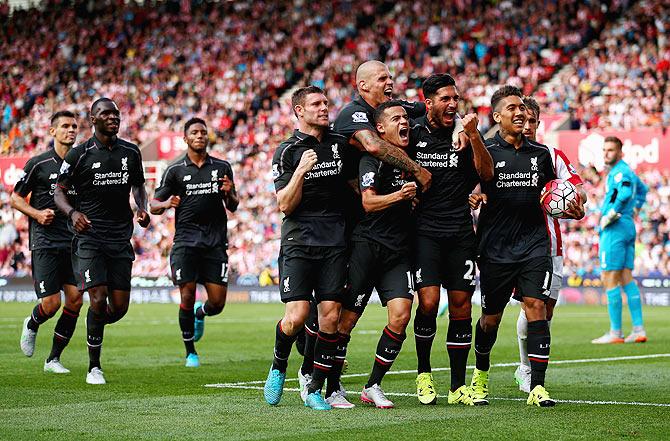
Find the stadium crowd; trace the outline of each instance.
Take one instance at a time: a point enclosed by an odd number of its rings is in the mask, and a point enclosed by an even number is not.
[[[579,69],[560,71],[557,77],[564,86],[539,95],[548,110],[570,112],[582,127],[620,124],[627,128],[670,119],[670,99],[665,91],[670,53],[663,27],[668,28],[668,1],[639,2],[630,9],[628,0],[575,2],[566,0],[488,3],[460,0],[446,7],[436,4],[405,1],[393,2],[214,2],[162,2],[150,7],[120,1],[76,2],[74,9],[63,9],[57,1],[6,17],[0,31],[0,152],[3,156],[46,148],[48,117],[58,108],[76,111],[82,126],[80,141],[91,135],[85,118],[92,98],[105,94],[121,106],[123,137],[141,144],[162,131],[180,131],[183,121],[194,115],[205,115],[212,129],[212,153],[233,163],[241,208],[229,217],[230,263],[234,281],[270,283],[277,274],[276,260],[281,217],[276,205],[270,167],[272,152],[295,124],[280,96],[290,86],[312,83],[326,88],[331,102],[332,118],[354,96],[353,73],[361,59],[383,59],[394,71],[396,92],[403,98],[418,99],[421,80],[435,70],[454,73],[463,97],[461,112],[477,111],[482,132],[489,128],[489,96],[502,83],[521,85],[528,94],[554,75],[558,66],[574,63]],[[651,171],[641,177],[651,186],[647,204],[640,217],[638,273],[670,275],[668,228],[670,176]],[[585,169],[591,203],[586,221],[566,224],[566,273],[598,275],[597,236],[586,231],[597,224],[596,203],[602,196],[601,176]],[[0,276],[29,274],[30,260],[27,244],[27,219],[9,209],[7,189],[0,190]],[[134,274],[149,276],[168,275],[167,257],[174,228],[171,212],[144,230],[138,228],[133,240],[137,253]],[[610,102],[619,87],[632,88],[623,105]],[[594,81],[607,71],[607,84]],[[649,88],[650,78],[659,81]]]
[[[668,88],[670,73],[670,2],[666,1],[641,1],[632,6],[621,18],[608,24],[599,38],[577,53],[570,63],[536,94],[548,111],[559,112],[570,112],[572,129],[612,128],[629,130],[641,127],[662,127],[665,131],[670,125],[670,94]]]

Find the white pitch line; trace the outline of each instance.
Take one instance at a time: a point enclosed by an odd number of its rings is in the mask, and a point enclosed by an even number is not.
[[[560,360],[551,360],[549,365],[573,364],[584,363],[634,360],[670,357],[670,353],[663,353],[659,354],[654,354],[627,356],[584,359]],[[205,387],[221,387],[238,386],[258,384],[264,384],[266,380],[259,380],[255,381],[251,381],[228,383],[207,384]],[[385,375],[398,375],[412,373],[416,373],[416,370],[397,370],[390,371]],[[491,367],[514,367],[518,366],[518,362],[512,362],[510,363],[500,363],[492,364]],[[350,374],[342,375],[342,378],[353,378],[369,376],[369,373],[361,373],[359,374]],[[435,372],[450,371],[450,368],[433,368],[432,371]],[[285,382],[293,381],[297,381],[297,378],[286,378]],[[468,369],[475,369],[474,364],[466,367]]]
[[[601,405],[619,405],[636,406],[659,407],[670,407],[670,403],[627,402],[615,401],[572,400],[555,400],[559,403],[576,404]],[[258,386],[226,384],[219,384],[217,385],[205,385],[205,387],[227,388],[234,389],[257,390],[262,390],[265,388]],[[389,396],[404,397],[414,397],[417,395],[412,393],[390,392],[385,392],[385,395]],[[496,397],[490,397],[491,400],[506,401],[526,401],[526,398]],[[283,391],[294,392],[299,392],[299,388],[284,388]],[[438,397],[447,399],[447,395],[438,395]]]

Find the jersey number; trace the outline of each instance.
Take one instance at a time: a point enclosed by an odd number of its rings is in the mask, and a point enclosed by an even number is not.
[[[476,281],[474,277],[474,270],[475,266],[473,261],[471,260],[466,260],[465,263],[467,269],[463,277],[465,280],[469,280],[471,281],[470,285],[475,285]]]

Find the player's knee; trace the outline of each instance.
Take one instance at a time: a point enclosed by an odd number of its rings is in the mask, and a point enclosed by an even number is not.
[[[43,298],[41,303],[42,307],[42,311],[48,316],[51,317],[55,315],[58,311],[61,305],[61,301],[60,294],[56,294],[51,296]]]
[[[457,304],[449,302],[449,312],[450,318],[455,319],[467,319],[471,317],[471,309],[472,309],[470,301],[464,301]]]
[[[543,320],[547,319],[547,306],[543,301],[539,299],[529,298],[525,298],[524,301],[525,308],[525,312],[529,322],[537,320]]]
[[[498,330],[501,319],[501,315],[485,315],[480,318],[480,325],[482,329],[485,333],[490,333]]]
[[[294,312],[290,314],[286,314],[281,323],[282,329],[285,334],[290,335],[294,335],[302,329],[305,323],[306,317],[301,315]]]
[[[214,300],[210,299],[209,301],[208,299],[207,311],[207,315],[211,316],[220,314],[223,310],[225,306],[225,300]]]
[[[403,333],[409,323],[411,314],[409,310],[407,311],[401,311],[394,313],[392,317],[389,318],[389,328],[393,331],[397,333]]]
[[[79,295],[71,298],[66,298],[65,304],[64,306],[70,310],[76,312],[80,311],[83,305],[83,296]]]
[[[431,298],[424,298],[420,300],[419,305],[419,309],[423,315],[430,316],[437,315],[439,308],[439,297],[435,298],[429,297]]]
[[[338,324],[340,316],[340,307],[331,307],[333,308],[321,309],[319,312],[319,328],[320,330],[328,333],[332,333],[337,331]]]
[[[355,312],[343,309],[338,323],[338,332],[349,335],[353,329],[355,327],[360,316]]]

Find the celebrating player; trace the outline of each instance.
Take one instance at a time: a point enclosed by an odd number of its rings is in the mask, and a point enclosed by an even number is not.
[[[546,220],[549,233],[552,264],[552,271],[551,282],[547,304],[547,323],[550,327],[563,279],[563,259],[561,234],[559,220],[547,215]],[[576,201],[571,201],[569,208],[564,214],[566,219],[582,219],[584,215],[584,204],[587,198],[582,181],[564,152],[551,146],[548,147],[557,177],[570,182],[576,187],[579,196]],[[520,355],[520,364],[515,372],[514,377],[521,391],[530,394],[530,374],[531,370],[527,347],[528,325],[524,304],[522,302],[517,323],[517,333]],[[536,143],[536,134],[540,119],[540,106],[533,97],[524,97],[524,103],[526,107],[527,118],[524,127],[523,134],[530,140]]]
[[[318,305],[318,330],[314,353],[313,373],[305,397],[305,405],[315,410],[330,410],[331,406],[322,398],[321,389],[332,368],[337,342],[337,324],[340,313],[342,293],[345,286],[347,257],[346,252],[344,210],[342,204],[347,187],[342,170],[347,139],[329,129],[327,98],[322,90],[314,86],[297,89],[292,96],[292,108],[298,120],[298,128],[291,137],[280,145],[274,154],[272,168],[279,208],[285,215],[282,225],[280,252],[280,287],[282,300],[285,304],[285,315],[276,325],[274,357],[264,388],[264,399],[271,405],[278,404],[282,395],[289,355],[297,334],[302,329],[309,314],[310,301],[314,298]]]
[[[194,345],[204,334],[204,317],[220,314],[225,305],[228,279],[227,232],[227,209],[234,213],[239,203],[234,184],[232,168],[228,162],[211,156],[206,152],[209,143],[206,122],[199,118],[191,118],[184,126],[184,140],[189,148],[183,157],[167,168],[155,193],[155,197],[150,203],[151,213],[161,215],[167,208],[175,208],[176,214],[174,243],[170,256],[170,262],[173,280],[180,290],[179,324],[186,349],[186,367],[199,367],[200,361]],[[204,284],[208,298],[204,305],[200,302],[195,303],[196,283]]]
[[[556,178],[549,151],[546,147],[529,140],[522,133],[527,116],[520,89],[512,86],[503,86],[494,93],[491,100],[494,120],[500,125],[499,132],[485,143],[495,163],[495,175],[493,181],[482,183],[482,189],[489,201],[482,208],[477,232],[480,240],[478,252],[481,284],[482,314],[476,325],[475,338],[476,367],[471,384],[476,400],[487,399],[491,349],[495,342],[503,312],[513,290],[515,297],[524,303],[528,320],[528,349],[531,368],[531,390],[527,403],[544,407],[555,405],[544,388],[544,380],[549,358],[550,336],[546,312],[552,268],[549,252],[549,240],[544,214],[540,204],[540,194],[546,182]]]
[[[405,330],[410,318],[413,295],[413,287],[409,253],[409,239],[411,204],[416,195],[417,187],[416,183],[407,179],[407,173],[383,162],[369,154],[363,154],[359,166],[359,176],[362,204],[366,214],[353,231],[348,276],[348,286],[338,327],[339,340],[337,357],[343,361],[352,330],[365,309],[373,290],[377,290],[383,304],[388,309],[388,323],[382,332],[378,343],[372,372],[361,394],[361,401],[373,404],[378,408],[392,408],[395,404],[388,400],[380,386],[384,375],[389,370],[400,351],[406,336]],[[388,101],[378,106],[374,113],[374,121],[380,137],[385,141],[403,149],[409,144],[409,122],[407,114],[400,101]],[[339,391],[331,390],[329,379],[328,402],[334,407],[346,408],[353,407]]]
[[[451,386],[447,403],[477,404],[465,383],[466,366],[472,338],[471,299],[475,286],[476,237],[474,233],[472,216],[468,206],[468,195],[480,180],[487,181],[493,177],[493,162],[477,130],[477,119],[475,114],[466,115],[462,123],[471,145],[471,149],[459,150],[451,144],[457,116],[457,109],[460,97],[454,79],[448,74],[435,74],[427,78],[422,85],[427,112],[412,128],[412,145],[417,163],[428,170],[433,178],[433,186],[421,195],[416,214],[416,231],[414,263],[419,302],[414,322],[414,330],[418,362],[417,395],[421,404],[436,404],[437,394],[431,372],[430,358],[431,346],[437,330],[437,317],[440,298],[440,285],[448,289],[449,324],[447,335],[447,346],[451,369]]]
[[[43,371],[62,374],[71,372],[60,363],[61,354],[73,335],[82,304],[82,295],[77,288],[72,266],[71,253],[72,234],[68,229],[67,218],[57,210],[53,197],[56,181],[63,159],[74,144],[78,133],[78,125],[74,114],[68,111],[59,111],[52,116],[49,132],[53,139],[53,148],[30,159],[26,164],[23,175],[16,184],[10,199],[10,205],[30,218],[30,247],[32,255],[32,273],[35,291],[40,302],[33,310],[32,314],[24,320],[20,345],[24,354],[29,357],[33,355],[36,337],[39,326],[57,313],[61,305],[61,289],[65,295],[65,301],[61,315],[55,327],[51,352],[45,362]],[[30,202],[26,201],[30,195]]]
[[[610,331],[598,338],[591,341],[595,344],[647,342],[647,338],[643,323],[642,308],[639,289],[632,275],[634,264],[636,229],[633,218],[644,204],[647,192],[647,188],[623,159],[622,142],[618,137],[605,137],[604,150],[605,163],[609,170],[606,181],[606,194],[602,205],[600,227],[600,255],[603,285],[607,293],[610,324]],[[630,335],[623,340],[621,287],[625,291],[632,320],[633,329]]]
[[[91,303],[87,315],[87,340],[89,356],[89,365],[86,382],[90,384],[106,384],[100,361],[100,357],[105,325],[117,322],[127,313],[130,296],[132,263],[134,259],[134,252],[130,240],[133,230],[133,214],[128,200],[131,190],[137,207],[137,221],[140,226],[146,228],[151,220],[146,210],[147,202],[141,156],[139,149],[136,145],[117,137],[120,125],[120,112],[115,102],[108,98],[100,98],[91,105],[90,121],[94,128],[94,135],[85,142],[74,147],[66,155],[59,174],[54,196],[56,205],[71,221],[75,231],[73,246],[73,258],[79,290],[88,291]],[[73,207],[67,197],[67,192],[74,187],[77,192],[77,208]]]

